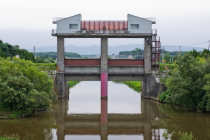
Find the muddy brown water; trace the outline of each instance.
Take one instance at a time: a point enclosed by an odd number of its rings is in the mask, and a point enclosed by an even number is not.
[[[199,140],[210,140],[210,113],[200,113],[185,111],[178,107],[160,103],[151,100],[141,99],[140,93],[138,93],[131,89],[127,86],[122,84],[118,84],[111,82],[108,83],[108,100],[100,100],[100,82],[81,82],[73,88],[70,91],[69,99],[64,100],[60,100],[56,103],[54,103],[51,110],[35,114],[22,119],[8,120],[0,120],[0,134],[9,135],[19,135],[21,139],[32,140],[69,140],[73,139],[80,140],[128,140],[151,140],[149,139],[159,140],[163,140],[163,133],[169,134],[173,140],[179,139],[178,131],[192,133]]]

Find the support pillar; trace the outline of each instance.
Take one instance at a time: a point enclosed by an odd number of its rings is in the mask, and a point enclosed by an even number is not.
[[[145,38],[144,41],[144,64],[145,72],[144,81],[142,81],[142,91],[141,95],[146,98],[149,98],[150,97],[151,87],[152,86],[151,82],[152,78],[151,79],[152,73],[151,69],[152,65],[151,60],[151,54],[152,56],[151,52],[152,44],[150,38]]]
[[[56,85],[58,94],[58,98],[61,99],[65,97],[65,84],[64,77],[64,73],[56,73]]]
[[[57,40],[57,72],[64,72],[64,56],[65,58],[64,53],[64,37],[59,37],[58,35]]]
[[[101,99],[101,131],[100,136],[101,134],[101,140],[107,140],[108,136],[108,127],[107,129],[108,121],[108,110],[107,106],[108,108],[107,103],[107,99]]]
[[[106,99],[108,95],[108,38],[102,37],[101,40],[101,98],[105,98]]]
[[[57,67],[56,82],[57,90],[58,94],[58,98],[60,99],[65,97],[65,89],[64,74],[64,37],[59,37],[58,35],[57,40]]]

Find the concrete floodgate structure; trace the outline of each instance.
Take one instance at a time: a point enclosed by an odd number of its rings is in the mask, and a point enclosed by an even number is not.
[[[128,14],[127,17],[127,21],[83,21],[81,14],[65,18],[54,18],[52,23],[57,24],[57,29],[53,29],[51,35],[57,37],[57,69],[56,82],[59,98],[63,98],[68,96],[69,92],[68,85],[68,81],[101,81],[101,98],[108,98],[108,81],[142,81],[142,88],[141,95],[146,98],[157,99],[158,95],[162,89],[162,86],[156,82],[156,80],[152,73],[153,70],[158,70],[158,64],[160,60],[160,50],[161,46],[160,39],[157,35],[157,30],[152,30],[152,24],[155,24],[156,22],[154,18],[143,18]],[[64,38],[101,38],[101,59],[65,59],[64,54]],[[128,59],[130,60],[122,59],[108,59],[108,38],[144,38],[144,59]]]

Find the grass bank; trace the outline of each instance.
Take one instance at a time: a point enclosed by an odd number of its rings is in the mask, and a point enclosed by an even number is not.
[[[37,68],[43,71],[45,71],[56,70],[57,66],[57,64],[55,63],[34,63]]]
[[[69,89],[73,88],[73,87],[79,83],[81,81],[68,81],[69,85]]]
[[[141,92],[141,81],[121,81],[119,82],[114,82],[117,83],[121,83],[126,85],[132,89],[139,93]]]

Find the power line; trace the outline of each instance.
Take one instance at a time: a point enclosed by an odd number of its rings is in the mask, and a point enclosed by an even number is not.
[[[180,47],[190,46],[194,45],[205,44],[209,42],[200,42],[202,43],[196,43],[187,45],[183,45]]]

